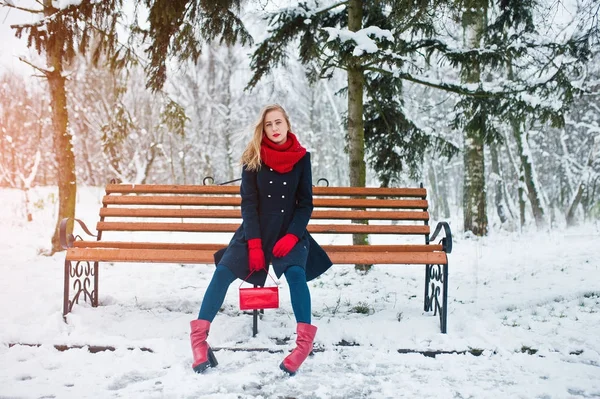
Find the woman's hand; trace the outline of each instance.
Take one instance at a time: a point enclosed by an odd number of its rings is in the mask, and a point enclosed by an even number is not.
[[[289,253],[299,240],[294,234],[288,233],[283,237],[279,240],[277,242],[273,248],[273,255],[277,257],[284,257]]]
[[[248,249],[249,271],[254,272],[259,271],[265,268],[265,260],[264,253],[262,247],[262,242],[260,238],[256,238],[248,240]]]

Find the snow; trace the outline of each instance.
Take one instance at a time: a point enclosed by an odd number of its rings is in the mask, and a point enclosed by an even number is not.
[[[34,209],[33,222],[26,223],[21,190],[0,189],[3,212],[0,227],[0,304],[0,397],[37,398],[267,398],[280,397],[313,398],[396,398],[400,397],[475,398],[571,398],[600,396],[600,341],[597,330],[600,320],[600,273],[599,225],[586,225],[566,230],[515,233],[493,232],[487,238],[468,238],[455,229],[453,252],[450,256],[448,334],[439,333],[439,319],[422,311],[423,267],[416,266],[377,265],[367,276],[358,276],[352,266],[337,266],[310,284],[313,307],[313,324],[319,327],[315,344],[323,350],[307,360],[295,377],[286,377],[277,367],[293,343],[295,323],[284,278],[282,284],[280,309],[265,312],[257,338],[251,338],[251,317],[238,311],[236,282],[229,290],[223,309],[214,321],[208,341],[214,347],[271,348],[281,353],[217,351],[219,366],[200,376],[192,372],[188,322],[196,317],[202,296],[214,269],[213,265],[102,264],[100,270],[100,306],[96,309],[85,303],[76,304],[65,324],[62,318],[62,300],[64,252],[48,257],[39,254],[39,249],[47,247],[56,216],[56,190],[36,187],[30,193]],[[102,188],[80,187],[76,215],[92,226],[97,221]],[[471,354],[445,354],[430,358],[417,353],[401,354],[397,350],[483,351],[479,357]],[[115,351],[89,352],[85,345],[114,346]],[[85,347],[58,352],[53,345],[81,345]],[[367,314],[353,312],[358,305],[368,310]],[[292,338],[282,346],[275,339]],[[339,346],[342,341],[359,345]],[[391,237],[387,241],[407,240]],[[42,346],[9,345],[18,343]]]
[[[372,39],[368,36],[373,36],[380,40],[385,39],[389,41],[395,41],[391,31],[382,29],[375,26],[370,26],[355,32],[345,29],[341,29],[329,27],[322,28],[329,33],[328,41],[332,41],[339,38],[342,42],[350,41],[354,41],[356,45],[353,51],[353,56],[360,56],[364,53],[375,53],[379,50],[375,40]]]
[[[65,9],[71,6],[79,6],[82,2],[82,0],[53,0],[51,5],[55,8],[60,9]],[[98,2],[100,1],[92,1],[92,3]]]

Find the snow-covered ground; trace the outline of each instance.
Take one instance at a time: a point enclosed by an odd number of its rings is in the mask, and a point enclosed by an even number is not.
[[[512,234],[495,232],[483,239],[466,238],[456,233],[450,261],[448,334],[440,334],[438,317],[422,312],[423,268],[416,266],[377,266],[366,276],[357,276],[352,266],[337,266],[310,284],[313,301],[313,323],[319,327],[316,342],[321,351],[309,358],[295,377],[287,377],[277,367],[293,343],[295,325],[286,285],[282,279],[281,308],[265,312],[257,338],[251,338],[251,318],[237,309],[237,284],[231,287],[223,309],[214,322],[208,342],[215,347],[244,347],[278,349],[280,353],[217,351],[219,366],[200,376],[192,372],[188,322],[196,317],[201,299],[213,271],[213,265],[103,264],[100,270],[100,307],[94,309],[85,302],[75,306],[66,323],[62,321],[63,253],[48,257],[38,254],[48,243],[55,220],[55,194],[49,189],[33,191],[34,222],[26,223],[20,191],[0,189],[0,310],[0,398],[400,398],[600,398],[600,226],[592,224],[575,229]],[[93,226],[97,218],[101,189],[82,188],[78,202],[78,216]],[[467,354],[445,354],[430,358],[417,353],[401,354],[398,349],[417,351],[455,351]],[[90,353],[85,345],[110,346],[116,350]],[[57,350],[54,345],[85,346],[81,349]],[[468,351],[484,350],[478,357]],[[355,346],[339,345],[344,341]]]

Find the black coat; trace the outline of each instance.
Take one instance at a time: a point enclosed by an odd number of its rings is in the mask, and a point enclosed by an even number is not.
[[[242,198],[241,207],[243,221],[226,248],[215,253],[215,263],[227,266],[239,279],[245,279],[249,273],[247,240],[261,237],[266,264],[272,262],[277,278],[281,276],[289,266],[297,265],[305,269],[308,282],[327,270],[332,264],[327,254],[314,240],[306,230],[313,209],[311,164],[309,152],[304,157],[296,163],[290,172],[281,174],[268,167],[263,163],[258,172],[243,168],[240,192]],[[277,258],[272,255],[272,250],[276,242],[288,232],[298,236],[299,241],[285,257]],[[266,271],[254,272],[247,281],[253,284],[264,285],[267,275]]]

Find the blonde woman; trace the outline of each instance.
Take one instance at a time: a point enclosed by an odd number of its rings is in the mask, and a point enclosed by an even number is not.
[[[311,299],[307,282],[325,272],[332,264],[328,256],[306,230],[313,208],[311,164],[310,155],[292,132],[288,115],[280,105],[269,105],[262,110],[255,126],[254,133],[242,156],[241,208],[243,221],[231,240],[227,248],[215,254],[217,267],[204,296],[198,318],[191,322],[191,339],[194,361],[192,367],[198,373],[217,365],[216,358],[206,341],[211,324],[223,302],[229,285],[237,278],[262,286],[266,282],[268,265],[272,263],[275,274],[279,277],[284,273],[289,286],[293,311],[297,322],[297,333],[296,348],[280,363],[280,369],[293,376],[311,351],[317,328],[311,324]]]

